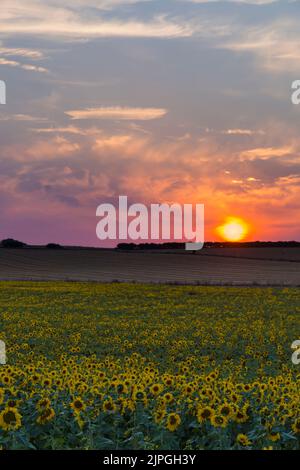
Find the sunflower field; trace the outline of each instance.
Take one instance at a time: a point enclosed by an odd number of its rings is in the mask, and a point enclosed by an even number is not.
[[[142,285],[128,284],[0,282],[0,339],[6,343],[7,365],[0,365],[0,449],[147,449],[188,450],[209,449],[300,449],[300,366],[293,365],[291,343],[300,337],[300,291],[295,288],[248,288]]]

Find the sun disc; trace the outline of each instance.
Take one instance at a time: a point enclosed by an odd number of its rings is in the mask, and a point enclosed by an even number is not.
[[[232,217],[228,217],[223,225],[217,227],[217,232],[224,240],[232,242],[237,242],[243,240],[247,235],[249,231],[249,227],[246,222],[239,218]]]

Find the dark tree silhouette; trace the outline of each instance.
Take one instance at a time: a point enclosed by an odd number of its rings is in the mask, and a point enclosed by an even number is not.
[[[24,248],[26,245],[26,243],[16,240],[8,238],[10,239],[1,240],[0,246],[4,248]]]

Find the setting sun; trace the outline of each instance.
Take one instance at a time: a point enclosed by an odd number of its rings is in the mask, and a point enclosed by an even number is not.
[[[228,217],[223,225],[217,227],[216,231],[224,240],[232,242],[237,242],[243,240],[247,235],[249,231],[249,227],[247,223],[243,220],[239,218],[233,217]]]

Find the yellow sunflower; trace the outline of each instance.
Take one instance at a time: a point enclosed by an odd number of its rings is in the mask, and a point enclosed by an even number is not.
[[[103,406],[103,411],[109,413],[113,413],[115,412],[117,408],[115,404],[112,399],[108,399],[104,401]]]
[[[237,443],[241,445],[242,446],[249,446],[251,445],[251,441],[249,439],[247,435],[243,434],[239,433],[236,439]]]
[[[212,415],[211,420],[210,420],[212,425],[215,427],[219,427],[224,428],[226,427],[228,423],[228,419],[225,417],[219,414],[215,414],[217,415]]]
[[[36,407],[38,410],[42,410],[46,408],[50,407],[51,402],[50,402],[49,398],[43,398],[39,400],[36,406]]]
[[[76,413],[80,413],[80,412],[85,410],[86,406],[83,401],[80,397],[78,397],[73,400],[73,401],[70,405],[70,406],[73,410]]]
[[[197,418],[199,423],[202,423],[206,421],[206,420],[210,420],[214,413],[213,409],[211,407],[207,406],[206,407],[200,408],[198,408],[197,413]]]
[[[163,385],[159,383],[155,383],[157,384],[153,384],[150,388],[150,390],[151,394],[155,395],[155,396],[161,393],[163,389]]]
[[[52,420],[55,416],[55,410],[54,412],[53,408],[48,408],[48,407],[44,409],[38,417],[37,419],[37,423],[42,425],[47,423]]]
[[[21,426],[21,416],[17,409],[15,408],[5,408],[0,414],[0,428],[6,431],[15,430],[19,429]]]
[[[292,428],[294,432],[294,433],[299,434],[300,432],[300,418],[297,418],[294,423],[293,422]]]
[[[271,431],[268,436],[269,439],[273,442],[277,442],[281,437],[279,432]]]
[[[181,423],[181,419],[179,415],[176,413],[172,413],[168,415],[167,420],[166,426],[169,431],[173,432],[178,428]]]

